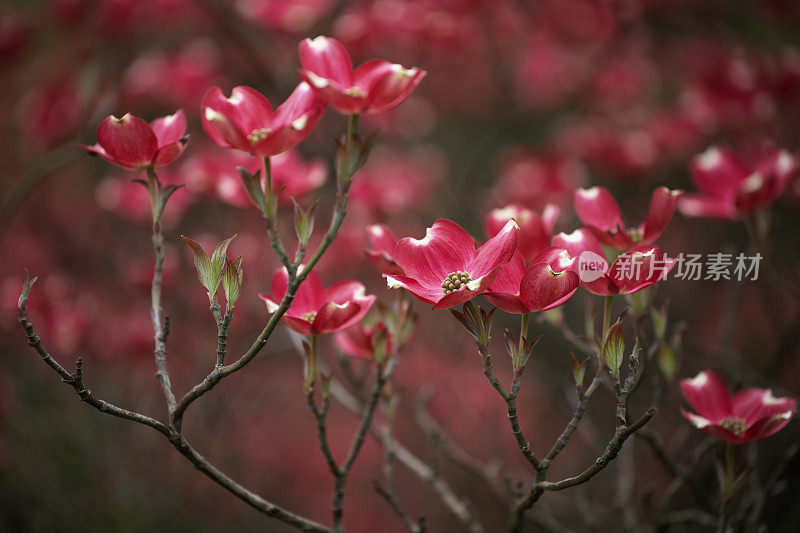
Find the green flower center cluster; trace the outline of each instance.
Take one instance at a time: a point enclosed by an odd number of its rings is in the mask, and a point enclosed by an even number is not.
[[[446,295],[458,290],[467,285],[471,281],[471,277],[467,272],[461,271],[455,271],[457,272],[450,273],[444,280],[441,285],[444,294]]]
[[[313,323],[317,315],[317,312],[310,312],[303,314],[301,317],[301,319],[310,323]]]
[[[729,430],[737,436],[742,436],[748,428],[746,421],[743,419],[734,417],[730,416],[732,417],[727,417],[720,421],[719,425],[723,428]]]

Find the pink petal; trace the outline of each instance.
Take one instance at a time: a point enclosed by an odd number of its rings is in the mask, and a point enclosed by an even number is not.
[[[395,253],[395,259],[397,263],[409,277],[430,288],[434,288],[441,292],[441,283],[450,273],[460,270],[467,270],[475,257],[475,252],[473,240],[467,232],[457,224],[447,219],[439,219],[427,230],[424,239],[403,238],[398,242]],[[512,250],[508,255],[506,262],[510,259]]]
[[[694,157],[691,164],[691,179],[698,188],[707,193],[718,198],[730,198],[738,191],[740,184],[750,173],[746,165],[732,153],[726,150],[712,146],[702,153]]]
[[[697,374],[694,378],[681,380],[680,387],[685,398],[697,414],[716,425],[724,418],[732,415],[732,401],[726,385],[716,373],[710,370],[706,370]]]
[[[541,220],[544,232],[547,236],[551,235],[556,222],[561,212],[561,208],[553,204],[547,204],[542,211]]]
[[[293,147],[307,137],[314,128],[324,113],[325,109],[325,103],[317,97],[307,83],[301,82],[286,101],[277,109],[270,128],[271,132],[265,139],[252,145],[251,151],[255,154],[264,157],[272,156],[283,152]]]
[[[502,229],[509,220],[513,220],[519,225],[517,248],[522,254],[525,259],[529,259],[547,245],[550,235],[549,231],[545,227],[542,219],[537,213],[518,204],[512,204],[505,207],[490,211],[485,221],[485,229],[487,236],[494,236]]]
[[[182,109],[178,109],[174,114],[159,118],[152,121],[150,125],[157,139],[159,147],[163,147],[169,144],[180,140],[185,134],[187,122],[185,115]]]
[[[347,328],[358,322],[366,313],[369,310],[355,301],[348,301],[342,304],[338,304],[333,302],[327,302],[320,308],[313,324],[314,330],[320,333],[332,333]]]
[[[726,441],[735,444],[743,442],[742,438],[737,436],[732,432],[713,423],[709,420],[703,417],[681,409],[681,413],[693,426],[718,439]]]
[[[363,284],[354,280],[342,280],[325,289],[323,293],[323,301],[331,301],[340,304],[349,301],[366,300],[366,290]]]
[[[291,314],[298,317],[307,313],[316,312],[324,301],[322,284],[318,274],[313,270],[300,285],[297,291],[294,299],[290,307]],[[273,276],[271,289],[272,291],[272,299],[279,302],[285,294],[288,286],[288,275],[285,268],[279,268]]]
[[[304,39],[299,45],[299,52],[301,64],[305,70],[309,71],[322,78],[334,81],[346,87],[352,86],[352,62],[346,49],[338,40],[323,36],[319,36],[314,39]]]
[[[579,257],[583,252],[588,251],[593,253],[601,257],[606,257],[600,244],[592,233],[585,229],[581,228],[574,231],[568,234],[562,232],[554,236],[551,241],[552,246],[560,248],[566,249],[570,256],[575,257]]]
[[[394,257],[395,249],[397,244],[397,240],[392,232],[387,226],[378,224],[368,226],[367,231],[370,245],[373,250],[385,253],[387,257],[392,258]]]
[[[406,290],[421,301],[432,305],[438,302],[444,295],[441,287],[424,286],[414,279],[410,277],[402,275],[394,275],[384,274],[383,277],[387,279],[387,284],[390,289],[395,289],[402,288]]]
[[[469,273],[472,279],[482,278],[491,272],[505,265],[511,260],[517,245],[519,227],[514,220],[509,220],[498,234],[491,238],[482,246],[478,250],[474,259],[465,270]],[[445,278],[441,277],[440,283]]]
[[[203,129],[212,141],[223,147],[231,147],[250,152],[251,147],[247,137],[251,131],[243,129],[237,122],[235,117],[238,113],[230,102],[223,94],[219,87],[213,87],[207,91],[203,99],[201,120]]]
[[[758,420],[741,436],[742,440],[750,441],[751,440],[761,440],[774,434],[787,425],[796,412],[796,408],[793,407],[782,412]]]
[[[348,87],[344,87],[337,82],[318,77],[312,72],[305,70],[300,70],[299,75],[304,81],[311,86],[317,96],[343,114],[363,113],[367,106],[366,97],[366,93],[362,94],[351,94],[347,93]]]
[[[535,263],[528,270],[521,280],[520,289],[520,296],[524,305],[532,311],[541,311],[555,308],[567,302],[577,290],[579,283],[577,273],[567,270],[556,272],[546,263]]]
[[[608,275],[619,288],[619,294],[631,294],[654,284],[666,276],[673,266],[674,262],[668,259],[661,249],[651,246],[639,246],[619,256],[609,270]]]
[[[483,295],[490,304],[510,314],[524,314],[531,311],[522,302],[519,295],[506,292],[490,291],[483,294]]]
[[[368,106],[364,113],[371,114],[380,113],[392,109],[404,101],[425,76],[426,72],[414,67],[407,69],[398,64],[391,64],[390,73],[386,75],[380,76],[368,92],[367,101]],[[360,72],[356,70],[356,84],[360,83]]]
[[[733,416],[744,419],[749,426],[755,424],[758,420],[768,418],[791,411],[793,414],[796,410],[796,403],[794,399],[790,398],[776,398],[773,394],[771,390],[758,388],[747,388],[733,395],[732,400],[732,412]]]
[[[361,327],[354,326],[337,333],[334,337],[334,341],[339,350],[349,355],[369,360],[373,359],[373,350],[371,340],[371,336],[367,336]]]
[[[732,220],[738,217],[737,208],[733,199],[701,194],[686,194],[681,199],[678,206],[681,213],[686,216],[693,217],[708,217]]]
[[[153,166],[163,166],[172,162],[184,152],[189,140],[189,136],[188,135],[183,138],[178,140],[179,141],[172,142],[159,148],[153,160]]]
[[[119,120],[112,115],[102,122],[97,133],[97,140],[108,156],[109,161],[127,168],[142,168],[150,165],[158,148],[158,143],[155,135],[147,122],[128,113]]]
[[[646,221],[643,226],[643,237],[640,244],[652,244],[663,232],[672,217],[684,192],[678,190],[672,191],[665,187],[660,187],[653,193]]]
[[[576,213],[580,220],[594,231],[598,238],[605,242],[604,234],[613,235],[625,232],[625,226],[617,203],[609,191],[602,187],[597,186],[587,189],[576,189],[574,193],[574,205]],[[606,244],[613,245],[612,241]]]
[[[518,296],[520,289],[520,282],[526,271],[525,261],[520,252],[516,250],[511,259],[507,264],[501,267],[497,275],[489,288],[489,291],[496,292],[507,293]]]

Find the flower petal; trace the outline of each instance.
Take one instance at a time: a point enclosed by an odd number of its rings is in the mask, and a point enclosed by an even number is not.
[[[693,158],[691,165],[691,179],[696,186],[703,191],[718,198],[732,198],[738,190],[741,183],[750,173],[746,165],[731,152],[717,147],[713,146]]]
[[[345,303],[339,304],[332,302],[325,303],[319,310],[314,320],[313,325],[314,330],[320,333],[332,333],[347,328],[359,321],[366,313],[369,309],[354,301],[346,301]]]
[[[770,389],[753,388],[749,388],[736,393],[732,398],[732,412],[733,416],[744,419],[749,426],[755,424],[758,420],[768,418],[790,411],[796,412],[796,403],[794,399],[790,398],[776,398]]]
[[[469,234],[459,225],[447,219],[439,219],[428,229],[423,239],[404,238],[397,243],[395,260],[407,275],[426,287],[438,289],[441,293],[441,284],[447,275],[458,270],[467,270],[475,257],[475,250],[473,241]],[[505,262],[510,259],[510,251]]]
[[[112,115],[105,119],[98,128],[97,137],[98,144],[102,146],[110,161],[127,168],[142,168],[150,165],[158,148],[158,143],[155,135],[147,122],[128,113],[119,119]]]
[[[678,206],[681,213],[686,216],[693,217],[710,217],[728,220],[732,220],[738,217],[736,204],[734,200],[730,198],[719,197],[705,194],[686,194],[681,199]]]
[[[524,305],[532,311],[541,311],[556,308],[567,302],[577,290],[579,283],[578,275],[572,271],[566,270],[556,273],[549,264],[542,262],[533,264],[522,278],[520,286],[520,296]]]
[[[386,278],[388,288],[393,289],[403,288],[409,292],[418,299],[425,303],[433,305],[439,301],[444,295],[440,287],[423,286],[413,278],[402,275],[394,275],[384,274],[383,277]]]
[[[718,424],[722,419],[732,414],[732,401],[726,385],[716,373],[710,370],[706,370],[697,374],[694,378],[681,380],[680,387],[684,396],[696,413],[714,425]]]
[[[172,162],[184,152],[189,140],[189,136],[188,135],[174,142],[169,143],[159,148],[153,159],[153,166],[163,166]]]
[[[305,70],[309,71],[322,78],[334,81],[346,87],[351,86],[353,81],[352,76],[352,62],[346,49],[340,42],[335,39],[324,36],[319,36],[313,39],[304,39],[299,45],[299,52],[301,64]]]
[[[151,122],[150,126],[157,139],[159,148],[169,144],[173,143],[181,139],[185,134],[187,122],[186,117],[182,109],[178,109],[174,114],[159,118]]]
[[[601,257],[606,257],[600,244],[591,232],[583,228],[574,231],[568,234],[563,232],[553,236],[551,243],[553,247],[566,249],[570,256],[575,257],[579,257],[584,251],[589,251]]]
[[[647,218],[643,225],[643,237],[640,244],[652,244],[663,232],[672,217],[683,194],[680,190],[671,190],[665,187],[659,187],[654,191],[648,212]]]
[[[609,269],[608,274],[618,287],[620,294],[631,294],[654,284],[666,276],[674,264],[661,249],[653,246],[637,246],[628,252],[621,254]]]
[[[580,220],[594,232],[598,239],[607,244],[613,246],[617,245],[614,237],[620,234],[625,234],[625,226],[617,203],[609,191],[602,187],[597,186],[587,189],[576,189],[574,193],[574,205],[576,213]]]
[[[389,63],[381,60],[374,60],[361,65],[354,73],[354,85],[367,94],[366,101],[367,106],[364,112],[370,114],[383,112],[391,109],[403,102],[425,76],[426,72],[415,67],[406,69],[402,65]]]
[[[519,227],[514,220],[509,220],[497,235],[488,240],[484,245],[479,248],[474,259],[465,270],[467,270],[473,279],[482,278],[494,270],[505,265],[511,260],[517,245],[519,231]]]

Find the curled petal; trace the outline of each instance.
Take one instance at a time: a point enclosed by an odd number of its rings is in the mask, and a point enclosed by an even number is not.
[[[665,187],[660,187],[653,193],[646,221],[643,226],[643,237],[640,244],[651,244],[661,235],[672,217],[684,192],[677,190],[673,191]]]
[[[366,313],[369,309],[354,301],[348,301],[341,304],[333,302],[327,302],[320,308],[314,320],[313,325],[314,330],[320,333],[332,333],[346,328],[358,322]],[[370,305],[374,299],[373,295]]]
[[[603,187],[596,186],[588,189],[576,189],[574,195],[574,205],[576,213],[582,222],[591,229],[601,241],[612,246],[616,244],[614,236],[625,232],[625,228],[619,208],[611,193]]]
[[[313,39],[304,39],[299,45],[300,60],[303,68],[321,78],[334,81],[345,87],[352,85],[352,62],[346,49],[339,41],[325,36],[319,36]]]
[[[159,118],[151,122],[150,126],[157,139],[159,148],[179,140],[184,136],[187,124],[186,117],[182,109],[178,109],[174,114]]]
[[[609,270],[608,275],[618,285],[620,294],[631,294],[654,284],[663,278],[672,268],[674,261],[667,258],[665,254],[661,249],[651,246],[639,246],[619,256]]]
[[[103,149],[109,161],[126,168],[142,168],[150,165],[158,148],[158,142],[155,135],[147,122],[130,114],[126,114],[121,119],[111,116],[102,122],[97,133],[97,142]]]
[[[152,162],[154,166],[163,166],[172,162],[184,152],[189,140],[189,136],[187,134],[186,136],[176,141],[167,144],[159,148]]]
[[[375,64],[386,62],[373,61],[360,66],[354,73],[355,86],[359,87],[367,82],[372,84],[367,93],[365,113],[370,114],[383,112],[392,109],[404,101],[425,76],[426,72],[415,67],[407,69],[398,64],[388,64],[388,67]],[[388,70],[381,75],[380,70]]]
[[[532,311],[541,311],[556,308],[567,302],[577,290],[579,283],[577,273],[567,270],[556,272],[546,263],[534,263],[523,277],[520,286],[520,296],[524,305]]]

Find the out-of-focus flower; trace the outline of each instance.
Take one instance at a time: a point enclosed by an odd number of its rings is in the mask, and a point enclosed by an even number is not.
[[[535,262],[527,270],[522,254],[517,250],[509,263],[502,268],[484,295],[487,301],[506,312],[518,314],[553,309],[566,303],[578,289],[579,279],[572,265],[577,258],[569,258],[567,263],[553,266],[545,262]]]
[[[620,255],[610,267],[606,260],[601,246],[592,233],[585,229],[579,229],[569,234],[560,233],[552,238],[553,246],[544,250],[532,260],[536,262],[548,262],[556,271],[564,262],[564,251],[571,257],[580,259],[573,265],[579,269],[581,286],[591,293],[601,295],[621,295],[630,294],[651,286],[665,277],[675,263],[660,248],[650,245],[640,245]]]
[[[410,209],[421,210],[428,207],[429,199],[435,198],[435,189],[445,172],[445,165],[441,153],[433,149],[421,148],[404,154],[399,153],[380,151],[372,155],[364,166],[359,170],[358,179],[353,184],[349,198],[349,205],[366,207],[377,217],[394,214],[405,213]]]
[[[775,150],[762,157],[753,169],[729,151],[716,147],[711,147],[694,158],[691,165],[691,179],[700,192],[687,194],[680,202],[679,209],[684,215],[691,216],[713,217],[733,220],[751,212],[756,208],[768,206],[775,202],[790,182],[797,176],[798,166],[798,159],[784,150]]]
[[[190,42],[177,51],[167,53],[160,49],[146,52],[134,61],[127,70],[121,82],[121,100],[145,103],[159,102],[169,106],[180,104],[189,108],[196,108],[201,102],[207,88],[221,83],[221,54],[217,44],[207,38]]]
[[[274,111],[268,100],[262,94],[249,87],[241,86],[233,88],[231,98],[226,98],[219,87],[213,87],[205,95],[202,106],[202,125],[208,136],[218,145],[238,149],[251,154],[263,157],[273,156],[291,148],[307,137],[316,125],[325,110],[325,103],[316,96],[307,83],[301,82],[285,102]]]
[[[618,204],[608,190],[602,187],[596,186],[588,189],[577,189],[574,194],[575,211],[585,226],[603,243],[619,250],[628,249],[637,244],[642,245],[652,244],[662,233],[671,219],[683,192],[660,187],[654,191],[645,222],[636,227],[626,228]]]
[[[253,174],[264,166],[260,158],[253,157],[238,151],[223,151],[225,152],[204,153],[186,162],[183,168],[186,174],[187,184],[191,189],[209,193],[230,204],[240,207],[252,207],[253,204],[243,187],[241,177],[235,167],[243,167]],[[273,192],[281,191],[279,201],[290,204],[290,198],[300,199],[322,186],[327,177],[327,164],[321,160],[304,161],[296,150],[289,150],[270,158]]]
[[[476,251],[473,239],[461,226],[447,219],[439,219],[427,230],[424,239],[403,238],[396,246],[395,259],[399,267],[403,269],[404,275],[385,275],[389,288],[404,288],[421,301],[432,304],[435,309],[448,308],[465,302],[485,292],[494,280],[501,268],[511,260],[516,247],[519,228],[513,220],[508,222],[502,230]]]
[[[27,89],[24,98],[19,102],[18,117],[23,133],[33,144],[47,148],[72,136],[80,124],[85,114],[85,105],[81,98],[78,81],[74,75],[69,73],[63,73]]]
[[[333,4],[332,0],[273,0],[266,2],[259,0],[237,0],[236,5],[237,11],[246,18],[268,29],[277,29],[294,33],[305,33],[327,13],[329,12]]]
[[[402,65],[381,60],[371,60],[354,69],[349,54],[343,45],[335,39],[323,36],[319,36],[313,39],[304,39],[299,46],[302,68],[300,75],[316,92],[322,98],[341,113],[348,114],[370,114],[384,112],[400,104],[422,80],[426,72],[416,67],[406,69]]]
[[[725,384],[717,374],[710,370],[704,370],[693,378],[682,380],[680,384],[682,393],[695,412],[682,411],[683,416],[689,420],[693,425],[716,438],[735,444],[766,438],[781,430],[796,413],[796,401],[791,398],[776,398],[770,389],[747,388],[731,396]]]
[[[518,203],[535,210],[543,210],[547,204],[565,205],[569,200],[574,189],[583,185],[586,181],[586,170],[580,161],[556,156],[545,156],[533,154],[517,154],[509,156],[501,165],[498,181],[493,190],[495,205]]]
[[[397,264],[395,260],[395,252],[397,244],[397,239],[387,226],[375,224],[368,227],[367,230],[368,237],[371,248],[366,250],[367,257],[380,272],[392,275],[403,275],[403,270]]]
[[[385,354],[391,353],[392,349],[392,341],[390,333],[381,321],[373,325],[365,325],[359,324],[339,332],[334,337],[335,345],[343,352],[352,356],[373,361],[376,347],[376,339],[381,338],[385,341],[385,346],[381,347]]]
[[[336,283],[325,289],[317,273],[312,270],[298,289],[294,300],[282,319],[289,327],[301,334],[306,335],[337,332],[356,324],[365,316],[375,301],[375,295],[366,295],[364,285],[354,280],[344,280]],[[273,314],[278,308],[288,286],[288,274],[285,268],[280,268],[273,276],[271,288],[272,295],[259,294],[260,298],[265,301],[268,311]]]
[[[149,124],[145,121],[128,113],[121,118],[110,116],[100,124],[97,134],[97,144],[90,146],[80,145],[89,155],[98,156],[116,165],[132,170],[155,166],[168,165],[183,153],[189,137],[184,135],[186,128],[186,117],[180,108],[175,114],[159,118]]]
[[[501,208],[494,209],[488,213],[484,225],[487,236],[491,237],[497,234],[509,220],[514,220],[520,228],[518,238],[517,249],[525,260],[529,260],[541,250],[546,247],[550,239],[556,219],[560,213],[560,208],[552,204],[548,204],[540,214],[519,204],[511,204]]]

